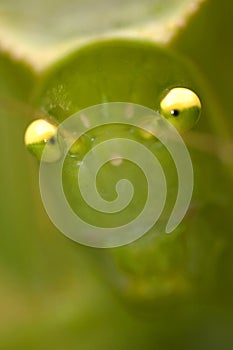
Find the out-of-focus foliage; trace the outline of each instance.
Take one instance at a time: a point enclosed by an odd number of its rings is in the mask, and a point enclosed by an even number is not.
[[[167,43],[175,34],[180,27],[185,25],[189,17],[198,10],[198,6],[205,0],[152,0],[136,1],[128,0],[124,1],[108,0],[97,1],[93,0],[72,0],[67,3],[62,0],[43,1],[32,2],[28,0],[14,1],[8,1],[2,0],[0,4],[0,19],[1,25],[0,29],[1,47],[30,62],[37,69],[42,69],[61,56],[66,54],[87,42],[93,41],[103,38],[113,38],[111,36],[141,38],[148,38],[153,41]]]
[[[70,241],[57,232],[48,219],[41,204],[38,185],[38,165],[24,149],[23,134],[28,123],[37,113],[37,102],[30,97],[38,90],[38,75],[29,67],[11,57],[11,53],[3,52],[0,57],[0,125],[1,129],[0,220],[0,348],[7,349],[125,349],[231,349],[233,344],[232,334],[233,316],[233,295],[232,182],[232,114],[231,105],[232,83],[231,77],[233,56],[231,19],[232,5],[228,0],[206,2],[187,26],[167,45],[194,61],[204,82],[201,90],[204,103],[202,118],[194,134],[190,134],[191,141],[187,139],[192,156],[196,179],[192,207],[188,219],[188,228],[181,233],[183,245],[181,250],[178,237],[174,236],[169,244],[162,239],[156,247],[151,247],[146,240],[134,245],[112,251],[106,256],[102,251],[83,247]],[[6,19],[7,24],[1,21],[2,28],[20,39],[16,42],[19,48],[21,40],[24,47],[22,29],[27,31],[26,42],[35,32],[40,44],[49,45],[54,39],[46,35],[50,24],[60,40],[70,38],[70,29],[74,28],[75,21],[66,21],[75,17],[71,1],[66,7],[46,1],[46,15],[24,1],[0,1],[1,17]],[[180,300],[174,295],[161,297],[163,290],[169,290],[169,286],[191,276],[198,293],[188,293]],[[146,19],[153,12],[147,11],[153,2],[145,1],[145,12],[137,9],[134,14],[130,7],[133,2],[128,1],[118,5],[122,8],[128,6],[132,25]],[[178,2],[164,1],[169,11],[173,14]],[[45,21],[39,40],[37,15]],[[103,14],[103,29],[107,28],[112,18]],[[91,8],[86,13],[91,22],[96,12]],[[158,290],[159,299],[150,300],[151,287],[153,297]],[[108,2],[109,12],[115,12],[112,3]],[[169,273],[182,270],[181,276]],[[128,23],[127,11],[122,23]],[[56,23],[56,15],[63,20]],[[79,28],[87,30],[82,22]],[[116,295],[120,291],[123,299]],[[65,16],[59,17],[60,10]],[[112,253],[115,259],[113,264]]]

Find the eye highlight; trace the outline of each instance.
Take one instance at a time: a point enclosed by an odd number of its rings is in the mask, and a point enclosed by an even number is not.
[[[170,113],[171,113],[172,116],[177,117],[178,117],[180,112],[179,111],[178,109],[172,109]]]
[[[54,162],[58,160],[61,156],[61,151],[58,140],[57,133],[57,126],[44,119],[39,119],[34,121],[27,127],[24,138],[25,144],[28,149],[32,153],[40,160],[42,156],[46,144],[48,144],[48,152],[46,152],[46,157],[44,160],[47,162]]]
[[[192,128],[197,122],[200,116],[201,107],[201,103],[199,98],[196,93],[189,89],[181,87],[177,87],[170,90],[160,103],[160,113],[167,119],[180,131],[186,131]]]

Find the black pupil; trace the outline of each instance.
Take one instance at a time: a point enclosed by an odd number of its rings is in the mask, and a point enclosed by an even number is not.
[[[55,137],[51,137],[49,140],[50,144],[55,144]]]
[[[170,110],[172,111],[170,112],[172,116],[177,117],[179,114],[179,110],[175,109],[172,109],[174,110]]]

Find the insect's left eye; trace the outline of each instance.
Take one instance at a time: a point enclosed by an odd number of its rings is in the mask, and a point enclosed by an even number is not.
[[[199,98],[196,93],[189,89],[179,87],[171,89],[163,99],[160,104],[160,113],[167,119],[180,131],[186,131],[192,128],[197,122],[200,116],[201,107],[201,103]]]
[[[57,126],[46,120],[42,119],[39,119],[34,121],[30,124],[26,130],[24,140],[25,140],[25,144],[31,153],[32,153],[39,159],[41,159],[44,149],[46,144],[48,144],[48,152],[46,152],[46,159],[43,159],[47,162],[54,162],[58,160],[61,156],[61,151],[58,140],[57,135]]]

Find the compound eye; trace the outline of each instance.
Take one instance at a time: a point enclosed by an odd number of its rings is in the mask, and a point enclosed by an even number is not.
[[[25,144],[29,151],[33,154],[40,160],[42,156],[46,144],[48,144],[48,150],[46,153],[46,157],[42,159],[48,162],[54,162],[58,160],[61,156],[61,151],[58,140],[57,133],[57,126],[46,120],[42,119],[39,119],[34,121],[27,127],[24,138]]]
[[[181,87],[177,87],[170,90],[163,99],[160,104],[160,113],[167,119],[180,131],[186,131],[192,128],[197,122],[199,120],[201,108],[201,103],[199,98],[196,93],[189,89]]]

